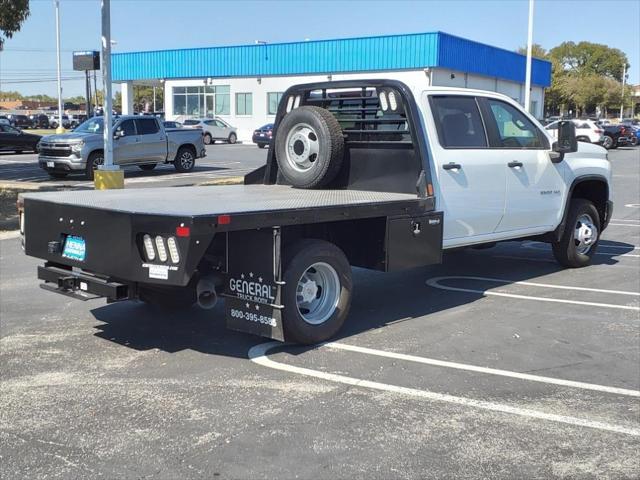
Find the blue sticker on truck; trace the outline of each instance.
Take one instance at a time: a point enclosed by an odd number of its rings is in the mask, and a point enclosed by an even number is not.
[[[62,256],[66,258],[78,261],[84,261],[86,254],[86,246],[84,238],[78,236],[68,235],[65,240],[63,249]]]

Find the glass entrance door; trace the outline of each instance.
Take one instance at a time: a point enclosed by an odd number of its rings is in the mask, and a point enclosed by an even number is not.
[[[215,99],[213,94],[205,94],[205,106],[204,117],[210,118],[214,118],[215,114]]]

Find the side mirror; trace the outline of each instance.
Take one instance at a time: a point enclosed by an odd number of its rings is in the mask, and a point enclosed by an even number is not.
[[[119,129],[114,132],[114,138],[117,139],[125,136],[125,132],[123,130]]]
[[[551,155],[551,159],[556,163],[563,161],[564,154],[569,153],[576,152],[578,149],[575,124],[571,121],[561,121],[558,125],[558,140],[552,144],[552,152],[559,155]]]

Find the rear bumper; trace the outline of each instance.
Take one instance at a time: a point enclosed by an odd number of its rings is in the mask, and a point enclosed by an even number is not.
[[[42,280],[46,283],[40,285],[42,288],[48,290],[78,299],[85,300],[102,297],[106,297],[110,301],[117,301],[126,300],[132,297],[133,289],[133,285],[116,282],[108,278],[104,278],[82,272],[73,271],[66,267],[49,262],[42,266],[38,266],[38,279]]]

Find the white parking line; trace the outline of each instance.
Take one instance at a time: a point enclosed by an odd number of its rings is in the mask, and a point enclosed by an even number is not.
[[[255,363],[269,368],[354,386],[399,394],[414,397],[460,405],[492,411],[517,415],[525,417],[539,419],[623,434],[635,436],[640,436],[640,429],[636,428],[567,416],[547,413],[539,411],[520,408],[504,404],[438,393],[425,390],[403,387],[376,382],[289,365],[273,361],[266,356],[269,350],[282,345],[278,342],[268,342],[252,347],[248,353],[249,359]]]
[[[640,220],[638,219],[611,219],[611,221],[616,222],[627,222],[640,223]]]
[[[630,208],[640,208],[640,204],[626,204],[623,206]]]
[[[635,227],[640,227],[640,224],[626,223],[610,223],[607,225],[612,226],[618,226]]]
[[[343,350],[377,356],[442,367],[507,377],[530,381],[603,392],[635,397],[640,397],[640,391],[588,383],[541,376],[498,369],[427,358],[404,354],[333,342],[328,342],[322,345],[330,348]]]
[[[638,292],[619,291],[615,290],[594,289],[582,287],[574,287],[535,283],[531,282],[513,281],[495,278],[470,276],[444,276],[431,278],[426,281],[426,285],[436,288],[446,290],[471,293],[478,293],[484,295],[498,296],[511,298],[532,300],[545,302],[560,303],[618,309],[640,311],[640,307],[636,306],[621,305],[582,301],[523,295],[500,292],[448,286],[439,284],[440,281],[455,279],[472,280],[494,282],[506,284],[512,284],[578,291],[587,291],[623,295],[636,296],[640,296]]]

